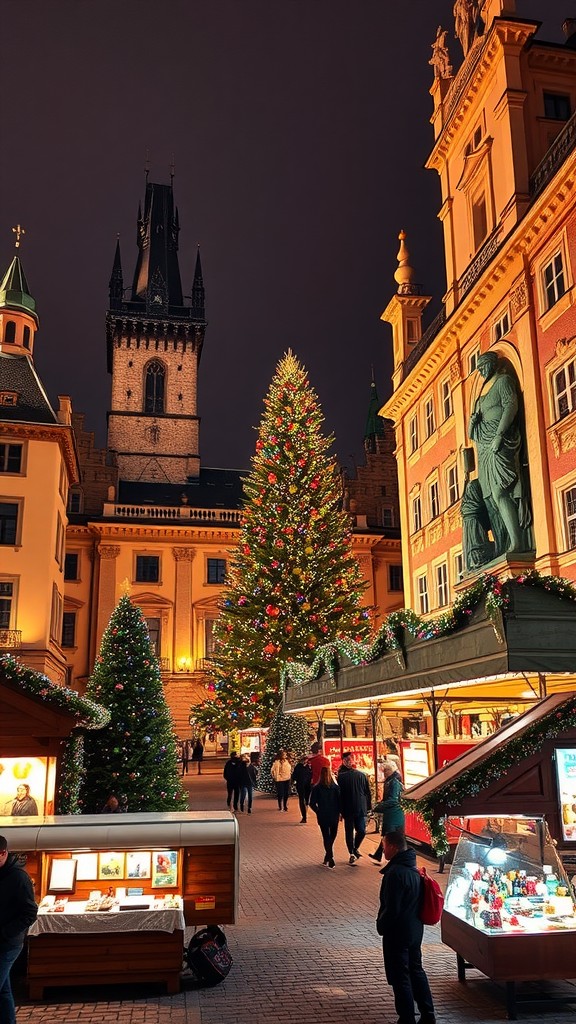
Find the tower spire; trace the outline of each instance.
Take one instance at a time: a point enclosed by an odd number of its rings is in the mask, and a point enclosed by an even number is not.
[[[112,271],[109,284],[110,309],[118,308],[122,305],[124,291],[120,249],[119,235],[118,235]]]
[[[398,294],[405,295],[415,295],[420,294],[420,286],[415,283],[415,270],[410,264],[410,255],[405,242],[406,234],[404,230],[401,230],[398,236],[400,242],[400,246],[397,254],[398,266],[394,274],[394,278],[398,284]]]
[[[379,415],[379,410],[381,406],[374,379],[374,371],[372,366],[372,379],[370,387],[370,394],[366,424],[364,435],[364,442],[367,450],[376,451],[376,439],[383,436],[385,431],[383,418]]]
[[[192,289],[192,314],[194,319],[205,320],[205,292],[203,282],[202,269],[200,253],[200,247],[198,244],[197,254],[194,277]]]

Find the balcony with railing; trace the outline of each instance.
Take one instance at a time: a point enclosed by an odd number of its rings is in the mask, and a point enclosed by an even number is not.
[[[240,526],[242,519],[242,511],[237,509],[203,508],[196,508],[185,505],[179,506],[166,506],[150,504],[129,504],[113,502],[104,503],[103,514],[105,518],[137,520],[151,520],[180,523],[188,525],[207,525]]]
[[[417,364],[424,353],[438,334],[446,321],[446,312],[443,305],[438,314],[423,333],[420,339],[408,355],[403,365],[403,377],[405,378]]]
[[[4,652],[14,650],[21,648],[22,642],[22,634],[21,630],[15,629],[0,629],[0,652]]]
[[[566,158],[576,146],[576,111],[566,123],[531,176],[529,183],[530,198],[534,199],[544,188],[558,170]]]

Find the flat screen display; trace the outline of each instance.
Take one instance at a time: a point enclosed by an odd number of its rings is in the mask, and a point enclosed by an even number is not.
[[[560,804],[560,818],[562,825],[562,836],[565,841],[576,842],[576,747],[569,748],[556,748],[555,754],[559,800]]]

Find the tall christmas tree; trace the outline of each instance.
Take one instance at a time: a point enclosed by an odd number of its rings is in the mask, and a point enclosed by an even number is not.
[[[245,482],[244,520],[237,548],[233,555],[218,619],[215,624],[214,681],[208,685],[208,701],[191,709],[197,720],[207,726],[223,729],[268,723],[280,700],[280,669],[288,661],[312,660],[317,646],[340,639],[363,639],[370,630],[370,613],[360,605],[365,584],[351,547],[351,518],[341,508],[341,484],[335,461],[327,454],[333,439],[322,434],[323,415],[304,368],[289,351],[280,361],[266,398],[251,471]]]
[[[187,796],[182,789],[177,763],[177,750],[169,711],[164,696],[159,666],[142,613],[125,594],[120,600],[103,635],[99,655],[87,688],[87,696],[108,708],[111,714],[110,724],[93,736],[88,733],[85,740],[86,775],[80,796],[83,813],[99,812],[110,794],[127,797],[128,811],[168,811],[187,807]]]

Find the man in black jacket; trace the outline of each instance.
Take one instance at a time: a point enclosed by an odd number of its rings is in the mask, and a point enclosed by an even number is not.
[[[352,867],[361,856],[359,849],[366,833],[366,814],[371,808],[371,793],[369,783],[366,775],[354,767],[351,753],[347,752],[342,754],[342,763],[338,771],[337,782],[340,788],[341,812],[344,823],[346,844],[349,852],[349,863]]]
[[[0,835],[0,1021],[4,1024],[16,1024],[15,1006],[10,983],[10,970],[23,947],[27,928],[36,920],[37,909],[31,880],[22,867],[14,854],[9,854],[6,839]]]
[[[435,1012],[428,979],[422,965],[421,946],[423,934],[423,925],[419,917],[422,894],[422,880],[416,866],[416,856],[414,850],[408,848],[404,834],[399,831],[384,835],[384,855],[388,863],[381,871],[382,878],[379,910],[376,924],[377,932],[383,939],[383,954],[387,981],[394,991],[395,1007],[398,1014],[398,1024],[415,1024],[414,1002],[421,1013],[418,1024],[435,1024]]]

